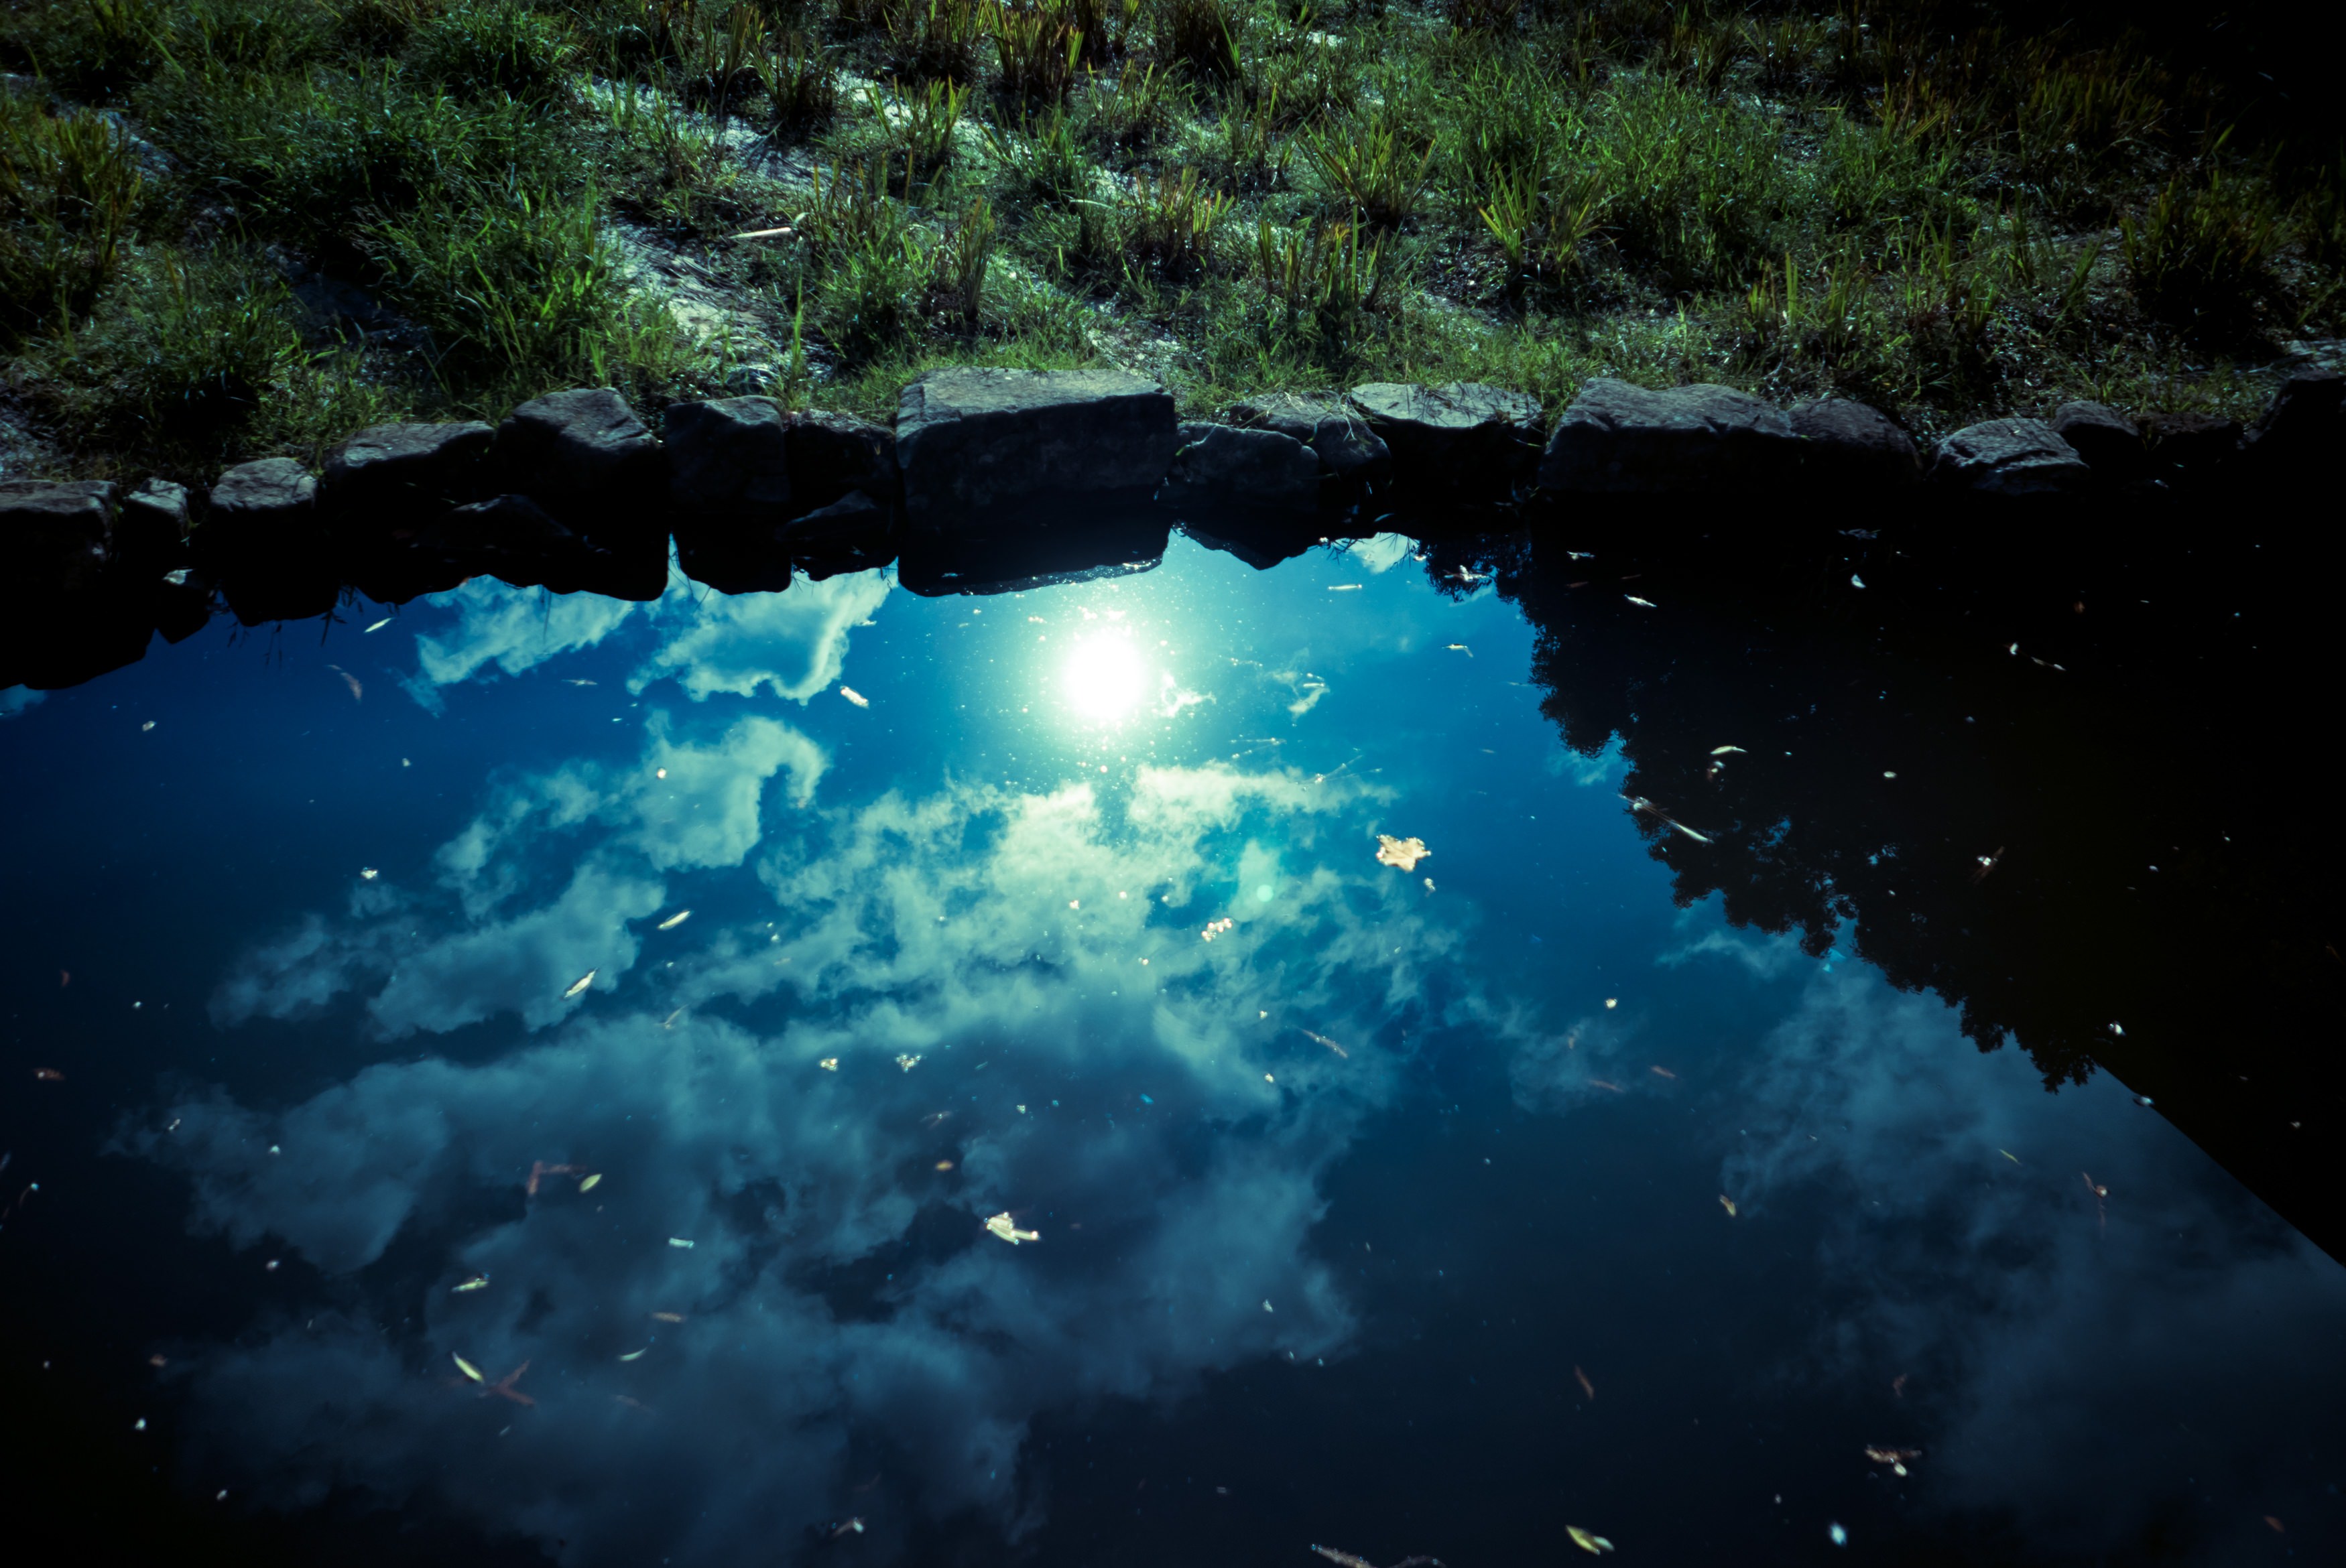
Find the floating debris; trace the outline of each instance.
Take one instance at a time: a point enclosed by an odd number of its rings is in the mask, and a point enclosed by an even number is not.
[[[830,1539],[837,1540],[852,1533],[858,1534],[864,1532],[866,1524],[861,1516],[851,1518],[834,1526],[830,1532]]]
[[[655,1320],[673,1324],[680,1324],[687,1320],[685,1315],[670,1311],[655,1311],[648,1315]]]
[[[896,1064],[904,1072],[908,1072],[917,1065],[923,1058],[920,1054],[899,1054],[895,1058]]]
[[[847,700],[860,708],[868,708],[870,705],[869,699],[851,687],[842,685],[839,689],[839,694]]]
[[[1732,1199],[1723,1194],[1719,1196],[1719,1201],[1729,1217],[1736,1217],[1739,1212],[1738,1207]]]
[[[579,687],[589,687],[597,686],[597,682],[590,678],[565,678],[563,683]]]
[[[386,616],[375,622],[363,629],[362,635],[370,635],[392,624],[393,617]]]
[[[666,1030],[672,1030],[677,1020],[683,1016],[687,1010],[685,1007],[679,1006],[663,1020],[662,1027]]]
[[[1909,1473],[1905,1461],[1920,1456],[1923,1451],[1919,1449],[1901,1449],[1867,1445],[1864,1451],[1868,1458],[1877,1463],[1890,1465],[1896,1475],[1902,1477]]]
[[[1431,852],[1422,840],[1413,837],[1404,839],[1379,833],[1379,849],[1375,857],[1378,862],[1407,871],[1414,871],[1419,861],[1430,856]]]
[[[48,1067],[34,1068],[34,1075],[36,1081],[48,1082],[62,1082],[66,1076],[58,1070]]]
[[[1593,1078],[1587,1080],[1589,1086],[1618,1094],[1626,1092],[1617,1084],[1606,1080]]]
[[[1592,1554],[1606,1554],[1614,1551],[1613,1545],[1606,1538],[1597,1535],[1578,1526],[1567,1525],[1566,1533],[1575,1545]]]
[[[685,1249],[691,1249],[695,1245],[695,1240],[685,1238],[670,1237],[668,1240],[668,1244],[671,1248]]]
[[[2106,1186],[2096,1183],[2089,1174],[2081,1172],[2086,1186],[2096,1198],[2098,1217],[2103,1228],[2106,1228],[2106,1201],[2109,1192]]]
[[[1430,876],[1423,879],[1423,885],[1428,892],[1433,892],[1436,891],[1434,881]]]
[[[690,917],[692,911],[688,908],[658,923],[655,930],[663,931],[671,930],[682,924]]]
[[[1844,1527],[1836,1522],[1829,1525],[1828,1537],[1836,1547],[1846,1547],[1848,1541],[1848,1533]]]
[[[1343,1568],[1378,1568],[1362,1556],[1322,1545],[1313,1544],[1310,1550]],[[1424,1555],[1412,1555],[1394,1563],[1389,1568],[1445,1568],[1440,1559]],[[1219,1492],[1227,1489],[1217,1488]]]
[[[526,1359],[498,1381],[485,1385],[482,1392],[484,1396],[495,1395],[525,1407],[534,1407],[536,1401],[531,1397],[518,1391],[515,1386],[518,1380],[528,1369],[530,1363]]]
[[[372,881],[378,879],[380,873],[377,868],[362,868],[358,873],[360,880],[366,881]]]
[[[152,720],[143,721],[140,727],[141,733],[151,731],[156,726],[156,721]]]
[[[581,1178],[578,1190],[583,1194],[593,1190],[603,1179],[600,1173],[590,1173]]]
[[[1337,1042],[1332,1039],[1307,1029],[1300,1030],[1306,1037],[1333,1052],[1339,1058],[1349,1059],[1350,1053]]]
[[[328,667],[339,675],[346,684],[352,697],[354,701],[362,701],[362,687],[360,681],[353,676],[338,665],[330,664]]]
[[[839,1068],[839,1058],[835,1056],[821,1058],[817,1064],[822,1070],[836,1073]]]
[[[1659,1065],[1654,1065],[1649,1068],[1649,1072],[1663,1078],[1675,1081],[1678,1075],[1672,1071]]]
[[[2003,1155],[2006,1159],[2015,1164],[2021,1164],[2016,1156],[2012,1155],[2008,1150],[1999,1149],[1999,1153]]]
[[[2137,1095],[2134,1096],[2134,1103],[2142,1107],[2150,1108],[2155,1105],[2152,1096]]]
[[[525,1196],[533,1196],[537,1194],[542,1178],[553,1175],[584,1175],[583,1168],[566,1164],[548,1164],[534,1161],[525,1186]]]
[[[1862,590],[1865,586],[1861,575],[1852,574],[1850,580],[1852,587]]]
[[[486,1288],[491,1281],[487,1274],[479,1274],[464,1280],[452,1288],[454,1293],[470,1293]]]
[[[1705,844],[1714,842],[1711,837],[1684,825],[1655,803],[1641,796],[1634,797],[1625,795],[1620,797],[1631,805],[1633,811],[1640,811],[1650,815],[1675,830]]]
[[[1971,875],[1972,881],[1976,884],[1982,881],[1994,870],[2005,852],[2005,847],[1999,846],[1993,854],[1975,857],[1975,867]]]
[[[1015,1225],[1010,1213],[1005,1211],[985,1218],[984,1227],[987,1232],[1014,1246],[1039,1240],[1039,1232],[1020,1229]]]
[[[1892,1380],[1892,1387],[1893,1393],[1893,1397],[1902,1400],[1902,1393],[1903,1388],[1908,1380],[1909,1375],[1902,1373]]]
[[[1654,602],[1634,595],[1624,595],[1625,598],[1630,604],[1647,608],[1658,607]]]
[[[1745,754],[1745,748],[1731,745],[1723,745],[1713,748],[1709,754],[1713,757],[1719,757],[1731,754]]]
[[[1454,643],[1446,646],[1446,651],[1459,651],[1466,653],[1470,658],[1474,657],[1470,646],[1461,643]]]
[[[1604,1005],[1606,1010],[1614,1010],[1617,1008],[1618,998],[1604,998]]]
[[[948,1172],[955,1168],[955,1162],[949,1160],[941,1160],[936,1162],[933,1168],[938,1172]]]
[[[1360,584],[1331,585],[1328,591],[1336,592],[1361,591],[1364,585]]]
[[[639,1359],[648,1353],[648,1346],[635,1351],[619,1355],[617,1359],[623,1363],[632,1362]]]
[[[599,972],[598,969],[591,969],[575,982],[563,993],[563,1000],[568,1000],[577,996],[588,988]]]
[[[475,1383],[485,1383],[484,1376],[479,1369],[459,1354],[452,1353],[452,1359],[458,1370],[467,1379]]]
[[[1582,1368],[1576,1364],[1573,1369],[1574,1375],[1587,1400],[1593,1402],[1596,1396],[1593,1382]]]

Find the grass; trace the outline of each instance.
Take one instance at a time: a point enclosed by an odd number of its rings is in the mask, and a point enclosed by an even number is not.
[[[205,477],[223,461],[315,448],[372,416],[488,414],[556,385],[613,381],[647,403],[714,392],[747,355],[800,399],[884,412],[901,378],[933,364],[1121,362],[1165,378],[1194,413],[1263,391],[1381,380],[1492,379],[1561,404],[1586,376],[1724,381],[1782,400],[1834,392],[1874,401],[1923,433],[2094,394],[2144,411],[2252,407],[2284,341],[2346,331],[2346,148],[2259,139],[2255,97],[2120,33],[1982,26],[1931,0],[24,0],[0,15],[0,65],[37,83],[0,97],[0,345],[11,392],[79,471]],[[321,273],[364,289],[407,327],[354,341],[328,334],[291,282]],[[734,305],[722,349],[685,331],[659,280],[689,272]]]

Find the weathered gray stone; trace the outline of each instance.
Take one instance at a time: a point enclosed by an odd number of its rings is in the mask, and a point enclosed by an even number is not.
[[[1586,382],[1552,433],[1540,470],[1540,487],[1550,493],[1651,494],[1716,493],[1788,477],[1804,453],[1789,415],[1749,395],[1722,385],[1697,383],[1658,392],[1606,376]]]
[[[1341,402],[1287,393],[1273,393],[1232,406],[1228,414],[1232,424],[1276,431],[1313,449],[1324,473],[1340,484],[1383,482],[1392,476],[1392,451],[1361,414]]]
[[[332,508],[368,511],[452,504],[471,498],[480,463],[495,441],[496,431],[482,422],[394,423],[366,428],[337,445],[326,457],[321,484],[321,503]]]
[[[1922,457],[1912,437],[1878,409],[1853,400],[1829,398],[1795,405],[1787,415],[1791,433],[1801,441],[1802,475],[1807,484],[1821,487],[1851,490],[1892,489],[1915,483],[1923,472]]]
[[[862,491],[856,491],[790,522],[782,533],[790,558],[817,581],[841,573],[882,566],[895,555],[892,510]]]
[[[794,415],[786,436],[794,504],[803,511],[818,511],[859,492],[884,506],[893,505],[900,494],[895,433],[886,427],[843,413],[808,409]]]
[[[322,543],[317,525],[317,482],[298,461],[272,457],[236,465],[224,473],[213,486],[202,533],[207,547],[272,566],[292,565],[289,562],[261,559],[273,555],[308,555]]]
[[[109,482],[71,482],[0,481],[0,572],[16,596],[36,596],[74,591],[93,584],[108,564],[116,519],[116,488]]]
[[[1958,430],[1939,442],[1929,473],[1933,483],[1979,494],[2014,497],[2076,493],[2091,485],[2093,473],[2077,453],[2045,422],[2030,419],[2004,419],[1984,422]]]
[[[1045,372],[981,369],[935,371],[903,389],[895,430],[904,504],[911,516],[927,523],[1025,497],[1152,489],[1164,478],[1177,439],[1172,397],[1154,382],[1117,370]]]
[[[182,484],[150,477],[122,500],[115,528],[116,551],[127,561],[142,566],[150,562],[166,570],[183,547],[189,530],[189,492]]]
[[[2165,412],[2144,417],[2140,426],[2151,470],[2162,478],[2188,484],[2213,478],[2228,470],[2239,453],[2243,431],[2239,422],[2219,416],[2195,412]]]
[[[1536,398],[1482,383],[1454,382],[1433,388],[1408,383],[1366,383],[1352,389],[1351,400],[1391,452],[1396,482],[1403,490],[1425,495],[1490,496],[1504,494],[1531,470],[1537,454],[1542,413]]]
[[[598,509],[638,505],[663,486],[665,453],[617,390],[600,388],[566,391],[532,400],[516,407],[498,427],[493,453],[494,464],[506,487],[545,502],[578,502]]]
[[[1294,437],[1271,429],[1240,429],[1220,424],[1201,423],[1181,425],[1182,443],[1173,457],[1165,494],[1173,501],[1209,499],[1232,504],[1288,511],[1314,510],[1319,501],[1321,465],[1317,453]]]
[[[721,514],[735,520],[780,524],[790,514],[792,494],[786,442],[790,418],[772,398],[745,395],[703,402],[675,402],[665,411],[664,428],[670,468],[670,501],[680,509]]]
[[[2294,372],[2276,392],[2272,402],[2242,438],[2243,455],[2270,477],[2294,476],[2316,465],[2332,465],[2346,450],[2346,375],[2327,367],[2309,367]]]
[[[2142,433],[2133,420],[2100,402],[2075,400],[2056,407],[2049,423],[2052,428],[2102,480],[2119,483],[2137,477],[2144,470],[2146,455]]]

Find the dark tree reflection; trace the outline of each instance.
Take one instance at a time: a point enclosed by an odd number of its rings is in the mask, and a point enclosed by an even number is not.
[[[1471,592],[1486,575],[1537,628],[1532,677],[1568,747],[1593,755],[1618,735],[1627,764],[1624,809],[1672,876],[1682,906],[1717,894],[1734,924],[1796,937],[1810,955],[1853,951],[1900,987],[1941,994],[1984,1051],[2014,1040],[2054,1088],[2109,1070],[2334,1254],[2346,1249],[2335,1177],[2322,1156],[2346,1112],[2337,874],[2343,859],[2327,763],[2337,657],[2323,634],[2327,553],[2276,527],[2212,527],[2199,539],[2147,537],[2116,519],[2019,514],[1984,524],[1919,513],[1902,519],[1821,522],[1761,545],[1700,524],[1599,517],[1435,545],[1427,569],[1445,592]]]

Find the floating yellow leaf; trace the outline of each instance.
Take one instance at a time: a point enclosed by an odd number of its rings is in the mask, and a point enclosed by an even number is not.
[[[580,1180],[579,1189],[580,1193],[590,1191],[598,1185],[602,1177],[598,1172],[586,1176]]]
[[[1422,840],[1413,837],[1403,839],[1378,834],[1380,847],[1376,856],[1378,862],[1407,871],[1413,871],[1420,860],[1430,857],[1430,851]]]
[[[632,1362],[639,1359],[648,1352],[648,1347],[633,1352],[621,1354],[617,1359],[621,1362]]]
[[[1729,1217],[1737,1217],[1738,1211],[1737,1206],[1730,1198],[1724,1195],[1720,1195],[1719,1200]]]
[[[1603,1554],[1611,1553],[1614,1549],[1612,1543],[1606,1538],[1595,1534],[1578,1526],[1567,1526],[1567,1534],[1576,1545],[1592,1554]]]
[[[660,922],[656,929],[661,931],[670,930],[685,922],[693,912],[688,907],[679,911],[673,916]]]
[[[477,1383],[485,1383],[485,1379],[478,1369],[460,1355],[452,1353],[452,1359],[458,1370],[467,1379]]]
[[[453,1288],[454,1293],[469,1293],[485,1288],[489,1283],[489,1278],[485,1274],[475,1276],[458,1284]]]

